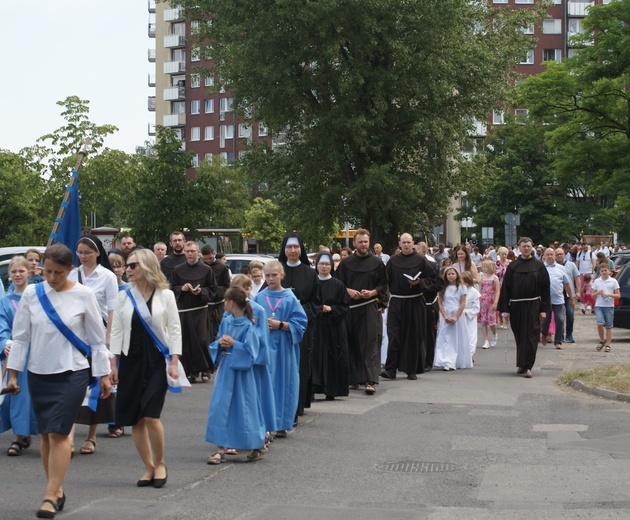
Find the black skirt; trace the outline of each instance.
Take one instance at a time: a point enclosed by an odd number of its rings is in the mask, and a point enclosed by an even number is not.
[[[28,371],[28,382],[32,405],[37,421],[38,429],[41,434],[56,433],[67,435],[71,430],[80,407],[85,395],[90,378],[90,369],[84,369],[75,372],[69,371],[57,374],[35,374]]]
[[[135,425],[142,417],[159,418],[164,404],[167,390],[166,367],[165,359],[145,329],[134,309],[131,326],[130,345],[127,355],[122,354],[119,359],[119,379],[116,403],[116,424],[122,426]],[[146,304],[151,308],[152,297]]]

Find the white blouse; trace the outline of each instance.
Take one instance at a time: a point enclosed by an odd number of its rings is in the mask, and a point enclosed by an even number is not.
[[[78,274],[81,273],[81,283],[92,290],[96,297],[102,319],[108,322],[109,318],[108,312],[114,310],[118,293],[118,285],[116,275],[112,272],[98,264],[96,268],[89,276],[86,276],[83,265],[78,268],[72,270],[69,275],[69,279],[78,282]]]
[[[89,367],[88,361],[82,353],[68,341],[47,316],[40,303],[35,291],[37,285],[29,285],[24,292],[15,315],[12,336],[14,342],[8,360],[8,368],[19,371],[24,371],[30,343],[29,371],[38,374],[54,374],[70,371],[78,371]],[[62,321],[79,337],[91,346],[92,354],[92,376],[109,375],[111,369],[109,360],[111,356],[105,345],[105,331],[96,299],[92,290],[78,283],[68,290],[59,292],[50,287],[47,282],[42,282],[47,295]]]

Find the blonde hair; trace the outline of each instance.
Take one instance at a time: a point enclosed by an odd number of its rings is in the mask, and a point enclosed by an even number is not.
[[[165,276],[161,270],[156,256],[150,249],[138,249],[131,252],[127,260],[128,264],[130,259],[133,255],[142,269],[144,277],[148,284],[153,287],[159,289],[168,289],[169,285]]]
[[[110,254],[108,258],[109,258],[110,264],[114,268],[114,264],[122,266],[123,268],[125,267],[125,263],[124,259],[121,255],[115,254]]]
[[[14,264],[18,264],[23,267],[28,271],[30,270],[30,265],[28,261],[25,256],[24,256],[18,255],[20,256],[16,256],[12,257],[8,266],[8,267],[9,272],[11,268]]]
[[[498,247],[497,254],[501,255],[500,254],[504,253],[508,254],[509,252],[508,248],[504,246]]]
[[[474,285],[474,281],[472,275],[470,271],[465,271],[461,273],[460,277],[463,284],[470,286]]]
[[[495,274],[496,271],[494,262],[491,260],[484,260],[481,265],[482,269],[482,271],[484,267],[492,274]]]
[[[253,260],[248,264],[250,268],[250,272],[254,269],[259,269],[262,271],[264,265],[261,261],[257,260]]]
[[[265,264],[263,269],[264,273],[266,273],[270,271],[274,271],[279,272],[284,278],[285,272],[282,263],[277,260],[271,260]]]
[[[230,284],[230,288],[231,287],[251,288],[253,286],[253,282],[249,276],[243,274],[239,274],[234,276]]]

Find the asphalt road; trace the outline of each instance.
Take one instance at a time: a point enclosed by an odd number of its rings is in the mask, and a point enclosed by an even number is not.
[[[162,490],[134,486],[143,470],[129,434],[119,439],[106,439],[104,427],[100,428],[96,454],[74,456],[64,486],[69,500],[57,519],[233,519],[420,520],[605,519],[630,518],[630,406],[566,389],[555,382],[564,371],[604,364],[630,364],[630,331],[615,330],[612,353],[597,352],[594,316],[576,315],[575,343],[560,351],[541,346],[532,380],[515,375],[515,348],[511,333],[501,331],[498,347],[477,351],[474,369],[447,373],[436,370],[409,382],[403,375],[395,381],[382,381],[373,397],[354,390],[349,397],[331,402],[318,399],[288,438],[276,440],[262,460],[252,464],[237,463],[235,456],[220,466],[208,466],[205,460],[214,447],[204,442],[205,423],[212,384],[196,384],[182,395],[169,395],[163,415],[167,440],[168,483]],[[0,435],[0,482],[0,520],[32,518],[43,496],[44,478],[36,444],[19,457],[3,456],[12,439],[9,432]],[[85,428],[81,426],[76,439],[82,438]]]

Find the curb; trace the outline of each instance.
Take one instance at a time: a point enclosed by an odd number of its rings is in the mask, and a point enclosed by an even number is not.
[[[585,385],[582,381],[578,380],[574,380],[570,385],[573,389],[587,393],[596,396],[601,397],[612,400],[630,403],[630,395],[616,392],[612,391],[589,386]]]

